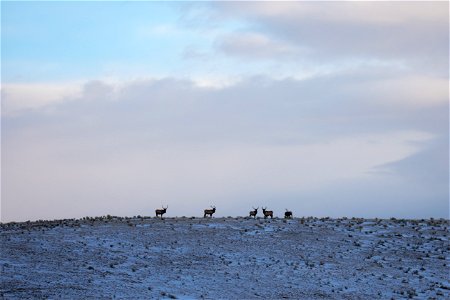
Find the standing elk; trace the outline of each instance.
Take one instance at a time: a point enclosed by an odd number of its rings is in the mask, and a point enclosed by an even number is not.
[[[262,208],[264,216],[265,219],[270,216],[272,219],[273,217],[273,211],[269,211],[265,209],[267,209],[267,206],[266,208]]]
[[[211,206],[212,209],[205,209],[204,212],[204,217],[205,219],[208,214],[212,219],[212,215],[216,212],[216,208],[215,206]]]
[[[284,214],[284,218],[291,218],[292,220],[293,215],[291,210],[290,212],[287,208],[286,211]]]
[[[249,212],[249,217],[253,217],[256,218],[257,212],[259,207],[255,208],[253,207],[254,210]]]
[[[164,209],[164,207],[161,209],[157,209],[155,210],[156,216],[157,217],[160,215],[162,219],[163,215],[164,214],[165,214],[167,210],[168,206],[166,207]]]

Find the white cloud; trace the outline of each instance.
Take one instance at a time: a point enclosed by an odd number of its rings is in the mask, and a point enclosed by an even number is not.
[[[446,23],[448,20],[448,12],[444,9],[446,5],[443,0],[441,3],[428,3],[408,1],[404,3],[396,2],[367,2],[363,1],[355,2],[285,2],[281,3],[277,2],[268,1],[266,2],[250,3],[252,2],[234,4],[222,3],[218,4],[220,10],[229,6],[229,13],[236,13],[235,7],[238,6],[241,14],[250,14],[256,17],[259,16],[272,17],[280,20],[305,18],[310,19],[317,19],[342,23],[365,23],[383,25],[385,24],[390,25],[408,22],[414,22],[421,21]]]
[[[80,136],[63,138],[53,137],[50,132],[38,132],[31,130],[26,135],[22,133],[7,144],[6,179],[4,183],[5,221],[16,219],[63,217],[79,217],[91,214],[148,214],[162,202],[169,204],[173,215],[197,215],[202,207],[213,203],[220,207],[219,215],[233,215],[236,210],[223,208],[232,203],[241,202],[238,210],[246,211],[245,203],[267,203],[279,210],[285,201],[281,199],[274,203],[271,198],[277,195],[303,195],[341,183],[373,177],[368,171],[377,165],[404,158],[418,150],[409,142],[427,139],[428,135],[418,132],[398,132],[390,134],[339,139],[308,145],[268,145],[217,143],[180,143],[173,141],[168,143],[146,142],[144,130],[135,136],[117,133],[109,137],[86,137]],[[333,215],[330,207],[322,209],[324,214]],[[348,206],[349,214],[362,214]],[[291,206],[297,210],[301,202]],[[189,203],[189,207],[184,207],[184,203]]]
[[[81,83],[7,83],[2,85],[1,94],[2,92],[2,115],[14,115],[19,113],[24,110],[37,109],[41,108],[61,102],[68,98],[73,98],[81,95]]]
[[[444,105],[449,102],[448,93],[449,82],[447,78],[438,78],[427,76],[404,76],[406,77],[384,78],[362,82],[356,85],[350,85],[349,87],[352,91],[347,92],[363,95],[367,95],[371,98],[373,97],[377,104],[386,106],[395,109],[409,107],[414,107],[419,108],[440,105]]]
[[[308,49],[299,47],[295,45],[291,45],[283,41],[277,40],[259,33],[249,32],[229,34],[218,38],[217,45],[220,51],[222,51],[227,54],[232,55],[242,56],[246,59],[259,59],[263,58],[268,59],[275,59],[277,60],[289,58],[291,59],[307,53]]]
[[[271,40],[276,40],[279,45],[289,45],[290,49],[300,49],[299,55],[308,54],[305,60],[313,60],[316,64],[337,63],[344,58],[361,59],[376,59],[388,61],[401,60],[414,68],[420,68],[422,72],[427,71],[438,72],[442,75],[448,73],[448,2],[305,2],[220,2],[211,5],[212,10],[226,21],[233,20],[247,20],[247,26],[235,32],[236,36],[240,35],[245,39],[245,30],[266,36]],[[251,47],[246,51],[245,47],[239,51],[228,51],[229,56],[251,53]],[[275,50],[271,58],[282,61],[282,57]],[[267,56],[260,56],[259,59],[267,59]],[[234,37],[238,42],[241,38]],[[304,49],[308,50],[305,54]]]
[[[373,104],[378,107],[391,107],[397,109],[417,109],[448,104],[448,79],[433,76],[402,74],[400,76],[393,74],[383,77],[378,74],[364,73],[358,72],[339,75],[334,74],[336,70],[329,72],[325,70],[323,74],[315,73],[294,79],[284,78],[274,79],[264,76],[249,78],[234,76],[194,76],[188,79],[179,80],[167,78],[144,78],[134,81],[122,81],[118,79],[111,79],[92,81],[85,84],[78,82],[54,83],[7,83],[2,86],[2,114],[6,116],[18,115],[27,111],[45,108],[52,109],[62,102],[93,99],[123,100],[123,91],[127,91],[127,87],[151,83],[161,83],[173,80],[177,86],[182,82],[188,86],[192,84],[201,90],[210,88],[224,92],[250,84],[264,84],[264,82],[273,87],[278,84],[285,82],[292,88],[296,85],[300,88],[298,97],[303,98],[302,92],[314,97],[322,92],[322,85],[334,84],[333,91],[337,98],[366,98],[358,101],[364,104]]]
[[[186,34],[187,32],[178,27],[173,24],[158,24],[160,25],[147,26],[143,26],[139,27],[136,31],[137,36],[141,38],[166,37],[165,38],[172,36],[170,37]]]
[[[236,205],[246,213],[247,206],[258,203],[281,209],[286,205],[305,214],[314,214],[321,206],[323,214],[335,216],[333,207],[329,202],[329,191],[336,190],[335,198],[350,197],[344,203],[348,215],[368,215],[362,203],[380,212],[384,204],[387,213],[409,204],[412,198],[421,209],[428,190],[441,200],[449,193],[443,185],[437,186],[433,183],[420,183],[420,193],[414,188],[419,182],[406,180],[405,169],[409,178],[420,178],[409,175],[421,172],[420,164],[409,164],[406,169],[391,168],[387,175],[380,171],[380,166],[391,165],[419,154],[448,128],[448,113],[427,104],[419,107],[400,102],[396,110],[372,100],[384,100],[384,92],[370,91],[370,100],[361,96],[361,90],[343,88],[361,83],[353,78],[318,78],[300,81],[290,79],[277,81],[267,78],[246,79],[224,87],[202,87],[194,82],[170,78],[146,80],[117,85],[98,81],[85,84],[79,97],[51,105],[53,113],[47,114],[38,109],[4,117],[8,129],[3,136],[4,147],[3,216],[5,220],[17,219],[83,216],[90,214],[147,214],[163,202],[169,204],[173,215],[198,215],[198,209],[213,203],[220,207],[220,215],[232,215]],[[361,191],[351,192],[360,181],[370,190],[380,189],[388,182],[394,196],[383,195],[391,200],[390,207],[386,208],[386,200],[378,204],[376,193],[360,200]],[[437,200],[434,210],[426,211],[438,216],[445,201]],[[307,196],[315,199],[305,211],[305,200]],[[421,214],[411,208],[408,212],[409,216]],[[437,171],[434,163],[427,172]],[[430,161],[430,155],[420,160]]]

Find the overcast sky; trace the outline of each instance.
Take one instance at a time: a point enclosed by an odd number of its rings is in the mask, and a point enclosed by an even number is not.
[[[215,204],[218,216],[246,215],[252,206],[267,206],[280,217],[287,207],[297,216],[400,217],[414,218],[449,217],[449,2],[65,2],[53,2],[2,2],[2,199],[1,214],[3,222],[105,215],[151,215],[162,205],[169,205],[167,216],[200,216],[204,208]]]

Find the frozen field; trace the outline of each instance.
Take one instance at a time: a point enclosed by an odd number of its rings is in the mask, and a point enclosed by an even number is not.
[[[311,218],[286,220],[280,219],[266,220],[262,219],[228,218],[199,219],[183,218],[161,220],[153,218],[126,219],[68,220],[62,221],[0,224],[0,298],[12,299],[35,298],[62,298],[66,299],[111,298],[147,299],[151,298],[270,299],[292,298],[311,299],[397,299],[404,298],[427,299],[450,299],[448,220],[395,220],[323,219]]]

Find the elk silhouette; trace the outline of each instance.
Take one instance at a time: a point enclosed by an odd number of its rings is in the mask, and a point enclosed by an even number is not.
[[[165,214],[167,210],[168,206],[166,207],[164,209],[164,207],[161,209],[157,209],[155,210],[156,216],[157,218],[159,214],[160,215],[162,219],[163,215],[164,214]]]
[[[259,207],[255,208],[253,207],[254,210],[249,212],[249,217],[253,217],[256,218],[257,212]]]
[[[215,206],[211,206],[212,209],[205,209],[204,212],[204,217],[205,219],[208,214],[212,219],[212,216],[215,212],[216,211],[216,207]]]
[[[293,216],[292,211],[289,211],[287,208],[286,211],[284,214],[284,218],[292,218]]]
[[[264,216],[265,219],[270,216],[272,219],[273,217],[273,211],[269,211],[265,209],[267,209],[267,207],[263,208],[262,208]]]

